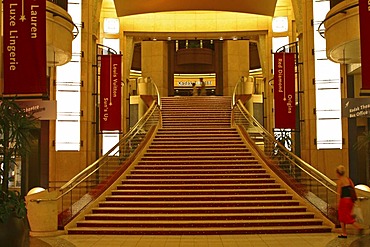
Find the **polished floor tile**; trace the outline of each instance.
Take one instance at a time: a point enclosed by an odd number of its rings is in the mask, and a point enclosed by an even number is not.
[[[298,247],[363,247],[370,246],[370,236],[359,237],[355,235],[348,236],[348,239],[337,239],[337,233],[324,233],[322,234],[291,234],[251,235],[186,235],[182,236],[154,235],[123,235],[62,235],[55,237],[41,237],[37,238],[33,237],[30,240],[30,247],[121,247]]]

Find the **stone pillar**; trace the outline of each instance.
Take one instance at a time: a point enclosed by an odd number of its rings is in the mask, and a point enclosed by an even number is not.
[[[129,121],[127,121],[128,114],[130,114],[129,111],[129,106],[130,102],[129,97],[129,86],[130,72],[132,64],[134,49],[134,40],[132,36],[125,36],[125,35],[121,37],[121,47],[123,47],[123,51],[124,53],[122,59],[122,78],[123,82],[122,87],[122,114],[123,124],[122,129],[123,127],[123,133],[125,133],[129,130],[130,126]]]
[[[168,47],[167,42],[163,41],[143,41],[142,44],[142,53],[141,57],[142,63],[142,77],[150,77],[156,84],[158,88],[161,97],[168,96]]]
[[[270,80],[273,79],[272,68],[272,56],[271,51],[272,43],[272,39],[271,35],[260,35],[258,43],[259,57],[260,59],[263,77],[265,82],[263,99],[264,105],[264,115],[265,113],[264,124],[265,128],[271,132],[274,127],[274,118],[275,118],[273,110],[274,106],[274,102],[273,81]]]
[[[75,154],[69,153],[58,157],[57,163],[60,167],[64,167],[63,171],[58,171],[60,177],[56,180],[64,180],[64,177],[70,178],[77,173],[93,162],[97,158],[96,139],[98,137],[96,134],[96,117],[95,113],[96,107],[96,99],[94,95],[95,89],[95,70],[94,65],[96,62],[96,46],[99,29],[99,27],[92,22],[90,18],[95,15],[97,10],[94,1],[85,1],[82,10],[82,22],[86,25],[80,29],[81,41],[81,51],[85,54],[81,58],[81,78],[82,84],[80,88],[81,92],[81,111],[83,114],[80,119],[80,138],[82,142],[80,152]],[[74,160],[76,164],[66,164],[62,165],[63,158],[65,161],[70,160]],[[73,169],[69,168],[76,166],[77,163],[80,166]],[[63,175],[67,172],[68,176]]]
[[[309,20],[313,20],[313,1],[302,1],[302,13],[303,21],[302,30],[300,30],[300,43],[299,45],[300,49],[299,53],[303,55],[300,62],[302,62],[303,66],[301,77],[302,78],[301,89],[304,93],[302,96],[301,107],[301,112],[302,120],[304,120],[301,125],[301,139],[307,141],[301,142],[301,155],[304,160],[311,164],[317,164],[317,160],[312,158],[312,154],[317,153],[317,149],[314,143],[316,136],[316,117],[314,113],[314,109],[316,105],[315,94],[316,96],[315,86],[312,82],[315,77],[314,62],[314,57],[312,54],[312,50],[314,47],[314,39],[313,35],[314,31],[312,26]]]
[[[223,91],[225,96],[232,96],[235,86],[242,76],[248,78],[249,74],[250,65],[249,60],[249,40],[229,40],[224,42],[223,49],[223,70],[224,74],[223,79],[223,86],[224,84]]]
[[[121,45],[123,48],[123,53],[124,51],[123,58],[123,67],[122,72],[124,82],[125,80],[130,78],[130,71],[132,64],[133,55],[134,51],[134,41],[132,36],[123,36],[121,39],[122,43]]]

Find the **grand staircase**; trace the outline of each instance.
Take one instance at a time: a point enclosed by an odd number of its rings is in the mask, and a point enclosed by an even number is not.
[[[332,229],[324,224],[304,205],[273,179],[247,148],[236,130],[231,127],[230,97],[194,97],[175,97],[162,99],[162,108],[163,126],[158,132],[145,154],[126,179],[89,213],[85,215],[84,220],[77,222],[77,226],[68,230],[68,234],[242,234],[328,232]]]

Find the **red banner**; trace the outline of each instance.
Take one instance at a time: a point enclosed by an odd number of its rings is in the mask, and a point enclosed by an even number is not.
[[[4,40],[3,58],[4,62],[4,94],[43,94],[47,93],[46,71],[46,0],[3,0],[3,26],[4,30],[3,34]]]
[[[114,131],[116,130],[121,131],[121,65],[121,55],[102,55],[101,58],[100,81],[100,131]]]
[[[366,90],[370,90],[370,45],[369,47],[370,41],[370,34],[369,30],[370,16],[370,1],[368,0],[359,0],[359,5],[360,27],[360,31],[361,53],[361,60],[362,82],[362,89]]]
[[[295,53],[274,53],[274,89],[275,111],[275,128],[295,129],[296,122],[295,93]]]

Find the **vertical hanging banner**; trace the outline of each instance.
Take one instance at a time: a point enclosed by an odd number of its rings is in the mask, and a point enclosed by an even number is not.
[[[100,131],[114,131],[116,130],[121,131],[121,65],[121,55],[112,54],[110,55],[102,55],[101,58],[100,81]]]
[[[366,90],[370,90],[370,45],[369,47],[370,41],[370,34],[369,30],[370,16],[370,1],[368,0],[359,0],[359,10],[360,28],[360,32],[361,54],[361,60],[362,82],[362,89]]]
[[[295,129],[296,123],[295,95],[295,54],[282,52],[283,53],[274,53],[274,90],[275,112],[275,128]]]
[[[3,42],[4,80],[4,94],[43,94],[47,93],[46,71],[46,0],[3,0]]]

